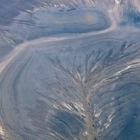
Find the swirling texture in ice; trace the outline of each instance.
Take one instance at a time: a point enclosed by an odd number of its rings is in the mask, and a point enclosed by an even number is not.
[[[10,0],[1,0],[0,3],[0,140],[140,140],[140,48],[139,33],[140,23],[140,4],[139,0],[73,0]]]

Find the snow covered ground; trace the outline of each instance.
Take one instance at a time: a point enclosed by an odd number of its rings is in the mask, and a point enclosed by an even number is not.
[[[99,1],[81,0],[73,1],[63,0],[34,0],[29,1],[25,0],[12,0],[12,2],[1,0],[0,19],[0,140],[140,140],[140,78],[139,74],[140,68],[140,43],[139,38],[140,34],[139,30],[140,24],[139,6],[140,4],[138,0],[103,0]]]

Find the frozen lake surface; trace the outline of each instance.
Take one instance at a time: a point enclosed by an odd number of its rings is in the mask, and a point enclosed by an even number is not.
[[[70,0],[6,0],[1,0],[0,3],[0,140],[140,140],[140,0],[100,0]]]

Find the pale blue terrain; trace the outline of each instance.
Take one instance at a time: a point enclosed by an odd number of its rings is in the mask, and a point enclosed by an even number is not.
[[[0,140],[140,140],[140,0],[0,0]]]

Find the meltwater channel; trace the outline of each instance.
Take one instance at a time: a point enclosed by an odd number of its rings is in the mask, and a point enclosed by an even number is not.
[[[140,140],[140,0],[0,0],[0,140]]]

